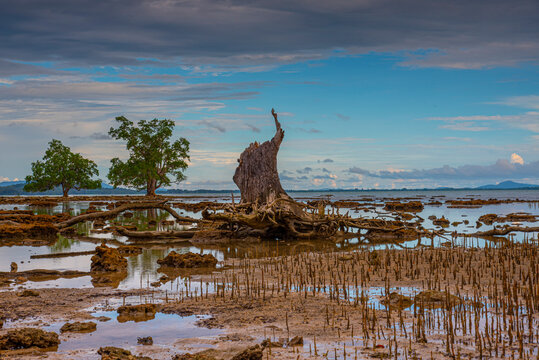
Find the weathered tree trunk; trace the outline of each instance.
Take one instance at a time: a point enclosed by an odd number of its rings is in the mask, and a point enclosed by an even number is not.
[[[149,179],[147,183],[147,191],[146,196],[154,197],[157,194],[155,193],[157,186],[157,180],[155,179]]]
[[[239,164],[235,172],[233,179],[235,183],[241,191],[241,203],[249,203],[266,204],[274,201],[279,198],[290,198],[281,185],[277,169],[277,155],[284,136],[284,132],[277,118],[277,114],[272,108],[272,114],[275,120],[276,132],[272,139],[261,144],[256,142],[252,143],[243,152],[238,160]]]
[[[68,193],[70,189],[71,188],[65,187],[63,184],[62,187],[63,197],[66,198],[68,197]]]

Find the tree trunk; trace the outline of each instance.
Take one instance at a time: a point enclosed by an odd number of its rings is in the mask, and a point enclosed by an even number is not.
[[[156,191],[157,180],[155,179],[149,179],[147,183],[147,191],[146,196],[155,197],[153,196],[156,196],[155,190]]]
[[[68,193],[70,189],[66,187],[63,184],[62,187],[63,197],[66,198],[68,197]]]
[[[279,198],[290,198],[281,185],[277,169],[277,155],[284,136],[284,132],[277,118],[277,114],[272,108],[272,114],[275,120],[276,132],[272,139],[261,144],[256,143],[251,143],[249,147],[245,149],[238,160],[239,164],[235,172],[233,179],[235,183],[241,191],[241,203],[257,203],[260,205],[270,203]]]

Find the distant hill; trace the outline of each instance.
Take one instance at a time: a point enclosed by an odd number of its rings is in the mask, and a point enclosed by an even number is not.
[[[20,181],[6,181],[0,182],[0,187],[16,185],[20,184],[24,184],[26,182],[22,180]]]
[[[27,192],[23,190],[25,182],[24,181],[20,182],[3,182],[6,183],[10,183],[12,184],[0,185],[0,196],[13,195],[62,195],[61,187],[58,187],[53,190],[42,192]],[[74,189],[69,192],[70,195],[113,195],[136,194],[142,194],[145,192],[139,192],[134,190],[122,188],[117,188],[115,189],[111,186],[107,184],[103,183],[101,189],[92,189],[94,190],[83,189],[79,191]]]
[[[484,185],[476,188],[477,189],[482,189],[486,190],[491,189],[501,189],[499,190],[506,189],[504,190],[513,189],[539,189],[539,185],[520,183],[515,182],[511,181],[505,181],[497,184]]]

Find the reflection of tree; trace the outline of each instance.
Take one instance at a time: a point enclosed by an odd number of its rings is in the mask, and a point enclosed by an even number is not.
[[[63,250],[67,250],[71,249],[72,245],[79,244],[79,241],[71,238],[67,238],[61,235],[58,235],[58,239],[57,240],[50,248],[53,253],[58,252],[62,252]]]

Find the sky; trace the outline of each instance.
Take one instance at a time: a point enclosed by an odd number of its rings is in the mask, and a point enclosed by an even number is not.
[[[0,181],[21,179],[30,173],[31,163],[42,157],[50,139],[56,139],[99,164],[100,178],[105,180],[112,157],[126,158],[125,144],[110,138],[107,134],[116,116],[125,116],[131,120],[167,118],[176,121],[175,136],[190,140],[190,165],[185,173],[188,179],[172,187],[186,189],[235,189],[232,179],[239,155],[251,142],[269,140],[276,131],[270,111],[275,107],[285,133],[278,159],[278,168],[284,189],[469,187],[509,180],[539,185],[539,4],[538,0],[491,1],[375,0],[121,0],[1,0],[0,5]]]

